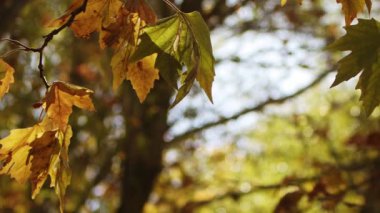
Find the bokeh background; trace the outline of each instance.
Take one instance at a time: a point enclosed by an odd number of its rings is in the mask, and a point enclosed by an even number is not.
[[[304,0],[301,6],[294,0],[281,7],[279,0],[177,0],[176,4],[185,12],[199,10],[210,27],[216,63],[216,76],[213,89],[214,104],[210,103],[197,85],[192,90],[190,95],[174,108],[168,109],[175,93],[163,82],[159,81],[144,104],[140,104],[129,83],[125,82],[118,92],[112,91],[111,50],[100,50],[95,33],[87,39],[79,39],[68,29],[59,34],[49,45],[44,53],[48,81],[61,80],[84,86],[95,91],[93,98],[97,112],[91,113],[75,110],[70,120],[74,133],[70,148],[70,165],[73,172],[72,181],[68,189],[65,202],[66,212],[195,212],[199,213],[272,212],[378,212],[380,208],[380,172],[380,111],[376,110],[368,119],[362,112],[355,87],[356,79],[330,89],[336,70],[336,62],[343,55],[324,51],[326,46],[344,34],[344,17],[341,13],[341,7],[333,0]],[[38,121],[42,110],[32,106],[43,98],[45,90],[37,71],[38,54],[12,51],[18,48],[5,41],[0,43],[0,55],[16,69],[16,81],[9,92],[0,103],[0,138],[6,137],[11,129],[31,126]],[[1,0],[0,5],[0,38],[12,38],[31,46],[39,46],[43,40],[41,36],[48,33],[47,23],[64,13],[71,1],[65,0]],[[47,184],[34,201],[30,197],[30,184],[20,185],[6,176],[0,176],[0,212],[58,212],[58,199]],[[160,17],[168,16],[173,12],[161,1],[148,1]],[[379,17],[378,3],[374,1],[371,16],[366,11],[360,14],[360,18]]]

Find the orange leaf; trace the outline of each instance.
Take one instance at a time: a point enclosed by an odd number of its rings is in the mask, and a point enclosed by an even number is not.
[[[337,0],[337,3],[341,3],[342,5],[342,10],[345,16],[345,21],[346,25],[350,25],[352,21],[356,18],[358,13],[362,11],[363,11],[365,3],[370,9],[369,3],[368,5],[368,0],[341,0]],[[367,3],[365,2],[367,1]]]

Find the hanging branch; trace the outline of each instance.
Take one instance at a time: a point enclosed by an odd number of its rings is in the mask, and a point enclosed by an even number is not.
[[[226,123],[232,120],[236,120],[242,116],[252,112],[262,111],[266,106],[274,104],[279,104],[283,103],[288,100],[296,97],[302,94],[312,87],[316,85],[320,82],[330,73],[334,70],[334,69],[321,73],[316,79],[309,84],[302,88],[292,94],[276,99],[272,99],[270,98],[267,100],[252,107],[247,108],[242,110],[231,116],[222,118],[216,121],[210,122],[203,125],[199,127],[195,128],[176,136],[170,141],[166,145],[168,148],[179,143],[190,137],[207,129]]]
[[[62,25],[58,28],[55,29],[48,34],[42,37],[44,38],[43,44],[40,47],[36,48],[29,47],[16,40],[10,39],[1,39],[0,41],[7,41],[16,45],[20,47],[18,50],[20,50],[30,52],[35,52],[39,54],[39,62],[38,67],[40,76],[47,90],[50,86],[46,78],[45,73],[43,61],[43,54],[45,49],[48,45],[51,40],[64,29],[71,26],[71,25],[74,21],[76,16],[81,13],[85,12],[88,0],[84,0],[80,6],[76,9],[72,11],[67,21]]]

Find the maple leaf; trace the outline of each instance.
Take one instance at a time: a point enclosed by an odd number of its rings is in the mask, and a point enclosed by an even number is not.
[[[371,114],[376,106],[380,104],[380,88],[379,84],[380,80],[380,61],[379,57],[380,43],[380,23],[373,19],[369,20],[359,19],[359,24],[345,27],[347,33],[328,47],[329,50],[350,51],[352,52],[339,61],[338,62],[338,72],[332,87],[350,79],[361,73],[358,83],[356,88],[361,90],[361,96],[360,98],[363,102],[364,109],[367,115]]]
[[[153,24],[156,20],[156,16],[152,9],[142,0],[128,2],[121,8],[116,22],[110,25],[110,29],[114,29],[116,30],[104,33],[102,37],[103,44],[106,46],[113,46],[115,49],[115,53],[111,61],[111,65],[113,73],[113,87],[116,91],[124,80],[130,80],[136,92],[140,102],[144,101],[147,95],[154,84],[154,80],[158,79],[158,71],[153,67],[157,57],[153,55],[149,57],[145,58],[140,61],[131,63],[130,57],[134,52],[137,46],[139,37],[141,33],[141,29],[147,24]]]
[[[64,198],[67,186],[70,184],[71,178],[71,171],[69,165],[68,148],[70,144],[70,140],[72,136],[72,130],[70,125],[68,125],[65,132],[61,131],[57,132],[56,138],[58,142],[59,148],[58,147],[59,152],[55,155],[52,156],[51,161],[51,165],[49,168],[49,174],[51,181],[50,187],[54,187],[55,191],[58,196],[60,200],[60,211],[63,212]]]
[[[46,115],[42,122],[44,126],[48,126],[50,130],[51,129],[57,129],[65,131],[67,126],[69,117],[72,112],[72,107],[75,106],[90,111],[94,111],[95,109],[90,96],[94,92],[86,88],[85,88],[62,82],[54,82],[47,93],[45,99],[46,111]]]
[[[14,73],[14,69],[8,64],[1,59],[0,60],[0,100],[9,90],[10,84],[14,83],[14,79],[13,75]],[[1,77],[2,76],[4,77]]]
[[[141,103],[144,101],[150,90],[154,85],[154,81],[159,79],[159,71],[154,67],[157,55],[158,54],[154,54],[149,56],[148,56],[139,61],[135,63],[130,64],[128,67],[128,71],[126,77],[127,80],[130,80],[133,87],[136,92],[139,99]]]
[[[369,12],[371,11],[371,8],[372,4],[371,0],[337,0],[337,4],[338,3],[342,4],[342,10],[344,14],[345,18],[345,21],[346,25],[350,25],[352,21],[356,18],[358,13],[362,11],[363,11],[365,5],[366,5]]]
[[[103,27],[105,27],[112,23],[116,21],[116,16],[123,3],[119,0],[88,0],[85,12],[79,14],[75,17],[74,21],[70,27],[74,32],[76,36],[86,38],[92,33],[96,31],[101,31]],[[84,0],[74,0],[74,1],[65,12],[64,15],[48,24],[49,27],[57,27],[62,25],[67,22],[71,15],[71,13],[81,6]]]
[[[208,27],[198,12],[190,13],[178,13],[170,17],[161,20],[154,25],[143,28],[144,33],[141,37],[141,42],[131,60],[138,60],[154,53],[158,53],[157,60],[163,57],[173,61],[173,60],[166,56],[169,55],[181,64],[187,66],[187,71],[181,74],[182,84],[172,105],[173,106],[183,99],[187,95],[196,79],[211,101],[212,101],[212,83],[215,75],[214,66],[214,58],[212,54],[212,49]],[[163,77],[171,86],[177,83],[167,76],[173,75],[182,67],[175,66],[171,69],[166,67],[162,69],[156,65]],[[173,73],[164,73],[165,70],[171,70]],[[165,64],[161,64],[163,67]]]
[[[32,199],[36,196],[45,182],[48,176],[50,176],[51,182],[51,187],[53,187],[60,200],[60,211],[63,212],[63,200],[67,186],[69,185],[71,177],[71,173],[68,162],[68,149],[72,135],[71,127],[68,123],[69,117],[72,112],[72,107],[76,106],[83,109],[94,111],[94,107],[90,98],[92,91],[88,89],[62,82],[54,82],[49,89],[44,100],[45,115],[42,121],[29,128],[11,130],[10,134],[6,137],[0,140],[0,174],[7,174],[20,183],[24,183],[29,179],[32,185]]]

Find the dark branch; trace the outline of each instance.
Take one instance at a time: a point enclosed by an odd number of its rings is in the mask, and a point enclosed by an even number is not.
[[[85,12],[88,0],[83,0],[83,2],[81,6],[80,6],[70,13],[70,15],[67,21],[62,25],[58,28],[55,29],[48,34],[44,36],[43,35],[44,40],[43,44],[40,47],[36,48],[32,48],[27,46],[16,40],[8,39],[1,39],[7,41],[8,41],[18,46],[20,46],[23,51],[35,52],[39,54],[39,62],[38,66],[40,77],[42,80],[44,84],[47,89],[50,87],[45,76],[44,66],[43,61],[43,53],[45,49],[48,45],[51,40],[64,29],[71,26],[71,25],[74,21],[76,16],[81,13]]]
[[[207,129],[220,125],[239,118],[242,116],[252,112],[262,111],[266,106],[274,104],[280,104],[285,102],[300,95],[323,80],[328,74],[332,72],[332,70],[328,71],[323,73],[319,75],[316,79],[306,86],[300,89],[292,94],[277,99],[273,99],[269,98],[269,99],[255,106],[244,109],[229,117],[225,117],[213,122],[207,123],[199,127],[195,128],[176,136],[170,141],[165,146],[170,147],[179,143],[190,137]]]

